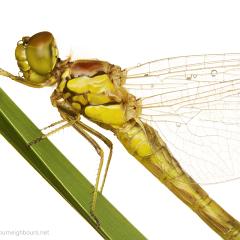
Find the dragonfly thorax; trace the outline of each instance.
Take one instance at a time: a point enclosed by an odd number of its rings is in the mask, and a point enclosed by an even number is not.
[[[81,114],[93,121],[113,126],[122,125],[130,119],[135,118],[140,114],[140,106],[135,97],[129,93],[122,85],[124,81],[124,73],[119,67],[106,62],[95,60],[78,60],[74,62],[70,62],[68,66],[63,73],[57,88],[51,98],[53,105],[67,112],[72,115],[76,114],[77,115]]]

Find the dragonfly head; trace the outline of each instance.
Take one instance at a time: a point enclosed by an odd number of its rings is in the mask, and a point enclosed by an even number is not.
[[[48,86],[53,84],[57,81],[54,75],[54,69],[58,61],[58,50],[53,35],[49,32],[43,31],[45,32],[40,32],[30,37],[23,37],[19,42],[18,40],[17,46],[15,50],[15,56],[20,72],[23,76],[16,79],[12,79],[32,87],[39,87]]]

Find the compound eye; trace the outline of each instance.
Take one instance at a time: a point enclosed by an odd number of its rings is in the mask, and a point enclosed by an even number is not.
[[[41,75],[46,75],[50,73],[52,71],[56,64],[58,56],[58,51],[53,35],[49,32],[40,32],[30,37],[27,43],[26,50],[26,54],[28,63],[32,70]]]

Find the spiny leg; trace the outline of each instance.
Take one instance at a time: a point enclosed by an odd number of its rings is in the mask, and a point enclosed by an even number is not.
[[[74,122],[73,127],[84,137],[88,140],[95,149],[98,154],[100,157],[100,161],[95,184],[92,200],[90,209],[90,213],[96,222],[97,226],[100,226],[100,223],[95,213],[96,209],[96,205],[98,190],[101,173],[103,165],[104,157],[104,153],[102,149],[99,145],[86,131],[88,131],[94,135],[98,137],[108,145],[110,149],[110,151],[108,161],[109,163],[112,155],[112,142],[104,136],[95,130],[83,123],[78,119],[79,120]],[[68,114],[68,113],[64,111],[65,109],[58,108],[59,111],[62,117],[67,121],[72,121],[73,117]]]
[[[101,194],[102,193],[105,183],[106,179],[110,164],[112,157],[112,146],[111,146],[107,162],[106,167],[104,174],[104,175],[102,183],[100,190]]]
[[[109,153],[107,162],[102,183],[100,190],[101,194],[102,193],[106,179],[110,164],[112,157],[113,145],[111,141],[103,135],[82,122],[78,121],[80,122],[76,122],[76,124],[78,124],[82,126],[82,128],[83,128],[97,137],[105,143],[109,148]]]
[[[51,131],[49,133],[43,134],[39,137],[35,139],[28,143],[28,146],[30,146],[35,144],[41,141],[51,135],[67,127],[69,127],[73,125],[78,119],[74,119],[59,127],[58,128]],[[53,124],[57,125],[58,122],[61,122],[59,121],[57,122],[55,123],[57,124],[53,123]]]
[[[7,77],[15,81],[21,81],[21,83],[24,79],[24,78],[17,76],[16,76],[5,70],[1,68],[0,69],[0,75]]]
[[[93,146],[100,157],[100,161],[97,173],[96,181],[95,183],[93,195],[90,209],[90,213],[91,215],[94,219],[95,220],[98,227],[100,226],[100,223],[95,213],[96,209],[96,205],[98,190],[100,178],[101,172],[103,165],[104,157],[104,153],[102,149],[94,139],[86,132],[78,121],[73,125],[76,130],[90,142],[92,146]]]
[[[60,120],[55,122],[41,129],[41,131],[42,131],[55,126],[64,122],[66,122],[66,120],[62,119]]]
[[[40,84],[39,85],[27,78],[22,77],[20,76],[16,76],[5,70],[1,68],[0,69],[0,75],[3,76],[7,77],[15,81],[31,87],[37,87],[35,88],[42,87],[50,84],[49,83],[48,81],[47,81]]]

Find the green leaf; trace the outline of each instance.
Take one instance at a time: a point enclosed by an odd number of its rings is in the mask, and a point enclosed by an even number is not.
[[[26,144],[41,135],[40,131],[24,114],[3,91],[4,90],[0,89],[0,132],[13,147],[42,175],[65,199],[74,208],[81,214],[104,239],[121,240],[141,240],[146,239],[139,231],[100,194],[98,196],[96,213],[101,224],[100,228],[97,227],[89,212],[90,204],[93,188],[93,187],[85,177],[78,171],[48,139],[46,139],[30,147]]]

